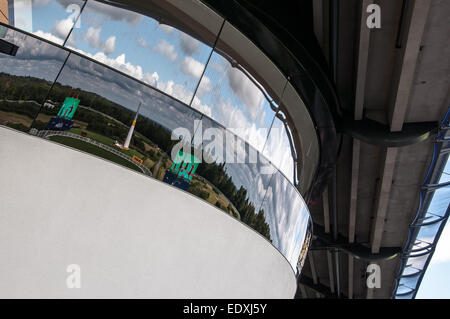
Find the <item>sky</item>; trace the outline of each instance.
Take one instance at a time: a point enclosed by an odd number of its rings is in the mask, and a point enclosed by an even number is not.
[[[450,299],[450,246],[450,228],[448,222],[442,233],[433,256],[425,274],[417,294],[416,299],[443,299],[441,298]]]
[[[222,56],[214,52],[205,70],[205,66],[212,51],[211,47],[176,29],[146,16],[93,1],[88,1],[67,42],[66,46],[82,54],[104,63],[146,83],[188,104],[192,101],[192,107],[226,127],[261,152],[293,182],[293,160],[291,156],[289,139],[283,127],[278,126],[270,133],[271,137],[267,139],[275,114],[260,89],[242,72],[234,67]],[[76,17],[83,4],[82,0],[33,0],[31,11],[24,7],[14,9],[16,28],[22,23],[22,28],[39,36],[59,44],[63,43],[74,23]],[[194,91],[201,78],[201,82],[194,97]]]

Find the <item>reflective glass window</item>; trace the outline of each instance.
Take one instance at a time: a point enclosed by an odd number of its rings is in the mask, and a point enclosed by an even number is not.
[[[417,284],[420,277],[419,273],[418,275],[403,277],[399,280],[399,284],[408,287],[415,288]]]
[[[147,174],[152,173],[154,177],[162,179],[166,170],[172,166],[171,150],[178,141],[172,139],[172,131],[180,126],[194,133],[194,119],[200,120],[200,114],[177,101],[124,75],[76,54],[71,54],[66,63],[46,102],[46,106],[42,109],[34,124],[37,134],[50,139],[93,154]],[[79,104],[72,118],[67,120],[69,126],[56,134],[46,132],[59,129],[51,121],[58,117],[68,98],[75,98]],[[131,139],[127,142],[129,134]]]
[[[203,118],[201,127],[202,133],[203,151],[204,149],[203,161],[199,166],[197,173],[201,176],[217,187],[229,200],[239,213],[240,220],[256,230],[270,240],[270,232],[264,212],[260,211],[261,205],[272,175],[274,169],[265,158],[247,143],[241,139],[214,122],[207,118]],[[194,146],[200,145],[195,140]]]
[[[0,26],[1,39],[9,45],[15,47],[15,54],[11,55],[0,53],[0,124],[15,128],[23,131],[27,131],[36,115],[67,56],[66,52],[45,42],[26,35],[22,33],[8,28],[4,26]]]
[[[273,175],[270,185],[266,194],[262,208],[264,211],[271,230],[271,236],[273,243],[286,257],[294,268],[297,263],[297,259],[300,254],[307,231],[309,220],[308,208],[296,189],[281,173],[277,171]]]
[[[429,254],[424,254],[424,255],[416,257],[409,257],[407,260],[405,265],[408,266],[412,267],[416,269],[423,269],[424,266],[428,258]]]
[[[446,164],[442,173],[440,180],[439,179],[439,184],[447,183],[450,182],[450,162],[448,159],[446,163]]]
[[[85,55],[119,70],[160,90],[184,102],[189,104],[199,81],[209,55],[212,49],[193,37],[170,26],[161,24],[155,19],[131,11],[94,1],[89,1],[81,14],[81,26],[74,29],[66,45]],[[202,101],[196,101],[200,106]]]
[[[433,243],[436,235],[442,222],[443,221],[439,222],[428,225],[421,226],[416,239],[427,243]]]
[[[267,141],[264,147],[263,153],[275,166],[279,168],[284,175],[293,183],[294,173],[294,162],[288,135],[284,123],[277,117],[275,117],[271,128],[268,137]]]
[[[44,0],[7,0],[9,9],[8,19],[8,23],[13,26],[24,31],[29,32],[58,44],[63,44],[79,15],[84,4],[84,0],[60,0],[56,1]],[[79,21],[76,26],[80,25]]]
[[[205,75],[202,79],[198,90],[196,96],[202,103],[195,102],[192,106],[233,132],[258,150],[262,152],[274,114],[269,102],[265,97],[260,88],[242,71],[236,67],[233,67],[229,61],[216,52],[214,52],[206,68]]]

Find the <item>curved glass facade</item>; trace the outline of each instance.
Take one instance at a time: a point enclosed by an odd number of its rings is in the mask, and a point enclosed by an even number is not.
[[[139,171],[183,189],[215,206],[246,224],[268,239],[286,258],[296,271],[304,262],[311,234],[311,223],[307,205],[292,182],[294,165],[291,143],[281,113],[259,88],[254,98],[258,103],[260,117],[255,117],[247,107],[253,102],[244,98],[254,83],[240,70],[224,71],[222,81],[207,70],[221,65],[211,63],[217,60],[224,65],[229,62],[211,50],[211,57],[205,71],[194,81],[202,81],[192,86],[193,92],[190,103],[158,87],[84,52],[67,41],[66,46],[54,45],[11,27],[1,25],[2,39],[19,47],[15,55],[0,54],[0,124],[37,135]],[[230,123],[241,126],[240,118],[257,131],[258,126],[248,120],[254,118],[258,121],[268,121],[270,129],[256,139],[229,128],[217,115],[221,112],[211,107],[211,117],[193,103],[197,98],[206,104],[216,98],[228,100],[222,112],[238,112]],[[173,150],[178,146],[187,146],[195,157],[203,159],[198,165],[174,163]],[[85,21],[81,13],[81,24],[95,23],[95,10],[91,8],[93,16]],[[209,74],[212,88],[209,92],[202,83]],[[72,33],[75,42],[85,32]],[[130,17],[125,23],[139,23]],[[109,39],[99,38],[106,43]]]
[[[276,120],[277,104],[255,80],[246,74],[234,60],[214,49],[214,43],[204,43],[177,29],[145,15],[92,0],[86,1],[47,1],[31,0],[29,1],[9,1],[11,15],[28,17],[26,23],[19,23],[23,20],[10,19],[9,24],[65,47],[128,75],[188,105],[214,120],[246,141],[258,151],[263,152],[272,124]],[[276,150],[264,153],[292,181],[298,173],[293,163],[292,152],[293,143],[285,142],[292,138],[286,132],[285,123],[283,129],[274,128],[282,143],[276,143]],[[220,38],[220,30],[216,39]]]

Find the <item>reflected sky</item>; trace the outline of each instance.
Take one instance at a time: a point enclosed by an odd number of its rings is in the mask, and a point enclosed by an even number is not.
[[[47,39],[53,42],[61,45],[64,41],[69,33],[73,25],[75,20],[79,13],[84,1],[80,0],[56,0],[52,1],[48,0],[14,1],[9,1],[11,16],[15,18],[10,20],[10,24],[14,25],[18,28]]]
[[[132,111],[136,111],[139,103],[142,102],[140,114],[153,120],[168,129],[172,130],[178,127],[186,127],[193,133],[194,119],[200,119],[200,115],[182,104],[159,92],[154,90],[112,70],[106,68],[85,58],[72,54],[69,58],[65,66],[58,79],[59,83],[70,86],[75,89],[79,88],[86,91],[95,93]]]
[[[261,91],[241,70],[232,67],[229,61],[214,51],[205,73],[205,78],[202,78],[196,97],[205,103],[209,108],[203,112],[232,131],[237,135],[247,141],[259,151],[262,151],[274,114],[268,102]]]
[[[95,1],[88,1],[67,41],[66,46],[80,53],[123,72],[152,86],[187,104],[204,114],[212,118],[232,131],[253,146],[259,151],[263,150],[274,116],[274,112],[260,88],[242,71],[231,66],[227,59],[214,51],[205,71],[205,66],[212,51],[211,47],[170,26],[161,24],[155,19],[130,11]],[[61,45],[70,31],[84,2],[80,0],[33,0],[30,25],[33,33]],[[278,144],[276,135],[270,145],[275,151],[271,158],[291,180],[293,166],[289,157],[283,156],[286,152],[285,137],[282,133]],[[17,14],[28,10],[17,7],[13,9]],[[24,29],[29,28],[27,23],[15,26]],[[201,82],[194,97],[195,89],[199,83],[201,77]]]
[[[438,188],[434,191],[432,195],[432,199],[427,210],[427,214],[424,216],[431,217],[428,221],[434,220],[440,216],[444,216],[450,204],[450,186],[446,186]],[[429,243],[432,243],[441,223],[437,223],[432,225],[426,226],[422,226],[418,234],[417,238]],[[448,182],[448,177],[447,173],[450,169],[450,162],[448,159],[438,183],[441,184]]]
[[[234,140],[234,146],[227,143],[228,136],[223,128],[207,118],[202,118],[202,126],[203,132],[209,128],[214,128],[221,132],[217,137],[217,143],[222,144],[224,152],[222,160],[226,160],[225,167],[226,172],[231,177],[236,188],[245,187],[250,201],[254,206],[257,212],[262,203],[270,181],[272,174],[263,174],[263,167],[270,166],[270,163],[245,141],[237,137]],[[209,141],[205,141],[204,146],[206,149]],[[254,159],[253,163],[249,163],[250,158]]]
[[[273,176],[262,207],[265,211],[266,221],[270,224],[271,236],[274,244],[286,257],[293,267],[295,267],[305,238],[309,220],[309,215],[307,207],[305,203],[294,187],[277,171]]]
[[[210,47],[174,28],[160,24],[154,19],[130,11],[93,1],[89,1],[82,13],[80,27],[74,29],[68,41],[67,45],[103,63],[107,64],[151,85],[188,104],[192,98],[194,90],[199,81],[209,55],[211,51]]]
[[[44,79],[48,81],[54,81],[68,53],[45,42],[38,40],[16,31],[8,29],[3,39],[9,42],[13,43],[19,47],[15,57],[0,53],[0,72],[6,73],[19,76],[29,76]]]
[[[293,183],[294,169],[294,161],[292,157],[292,154],[288,136],[284,125],[282,121],[277,117],[275,117],[264,148],[263,153],[275,166],[279,168],[288,179]]]
[[[260,156],[249,144],[237,138],[238,147],[232,151],[234,159],[245,158],[247,163],[226,163],[225,168],[227,174],[231,177],[236,188],[244,187],[256,213],[263,208],[265,212],[265,218],[270,227],[270,235],[274,244],[287,258],[295,269],[307,230],[309,215],[306,205],[297,190],[277,171],[272,170],[267,175],[267,167],[272,167],[264,156]],[[194,119],[201,119],[201,114],[183,104],[157,91],[134,80],[76,54],[71,54],[58,79],[57,83],[97,94],[132,111],[136,111],[138,104],[142,101],[141,115],[149,118],[170,130],[180,127],[188,128],[193,133]],[[208,72],[214,85],[209,91],[203,82],[195,98],[215,106],[210,108],[212,117],[227,127],[237,128],[244,127],[249,136],[237,131],[237,135],[247,140],[253,141],[257,151],[262,151],[274,114],[261,91],[240,71],[231,67],[228,61],[216,54],[207,68],[215,71]],[[5,39],[18,45],[19,49],[16,58],[0,56],[0,67],[3,72],[19,75],[28,75],[53,81],[68,53],[47,43],[26,36],[8,29]],[[288,141],[284,128],[279,135],[273,129],[267,150],[271,149],[280,153],[280,157],[272,157],[282,165],[281,156],[285,157]],[[106,21],[139,26],[143,19],[135,17],[133,13],[129,18],[123,17],[117,21],[107,17]],[[91,46],[87,39],[77,39],[76,32],[70,45],[79,45],[76,51],[88,50],[81,44]],[[215,127],[225,132],[221,127],[204,116],[202,121],[204,130],[211,127]],[[101,26],[104,13],[96,13],[97,21],[91,20],[92,25]],[[257,163],[248,163],[249,154],[256,154]],[[278,118],[274,123],[274,127],[282,128],[282,123]],[[110,36],[106,33],[106,38],[98,37],[106,45]],[[89,28],[89,24],[82,19],[82,28]],[[163,34],[173,35],[175,31],[163,30]],[[115,45],[111,55],[120,47]],[[161,30],[161,24],[156,26]],[[42,1],[43,8],[46,1]],[[180,69],[176,64],[175,69]]]

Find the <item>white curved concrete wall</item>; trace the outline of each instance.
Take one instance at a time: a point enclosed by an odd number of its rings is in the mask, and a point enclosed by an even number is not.
[[[0,298],[7,298],[259,298],[293,298],[296,288],[296,281],[292,268],[286,260],[268,241],[245,225],[212,206],[184,192],[165,184],[109,162],[57,144],[0,126]],[[67,267],[72,263],[81,267],[81,288],[68,288],[66,282],[68,276]]]

